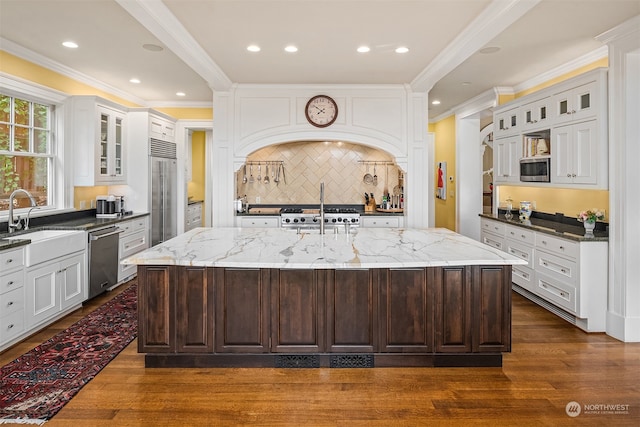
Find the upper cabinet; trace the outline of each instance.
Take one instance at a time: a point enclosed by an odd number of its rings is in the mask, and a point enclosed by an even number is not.
[[[149,115],[149,127],[150,137],[154,139],[171,142],[175,142],[175,123],[169,120],[167,120],[156,115]]]
[[[73,141],[74,157],[74,186],[87,186],[121,184],[126,183],[125,157],[126,139],[126,113],[116,105],[106,100],[91,96],[78,96],[70,99],[67,106],[68,120],[67,133]]]
[[[605,100],[598,100],[598,82],[592,81],[573,88],[563,90],[553,95],[554,113],[554,120],[555,124],[559,124],[594,118],[596,117],[598,110],[598,103]]]
[[[592,189],[608,189],[607,69],[598,68],[529,95],[517,99],[495,109],[494,116],[495,133],[494,150],[494,182],[502,184]],[[550,182],[522,182],[520,162],[529,162],[537,158],[549,158],[547,165],[550,170]]]
[[[549,128],[553,116],[551,110],[553,103],[551,97],[547,96],[525,104],[520,108],[521,116],[521,121],[523,124],[523,130],[528,131],[539,129]]]
[[[496,111],[494,121],[496,125],[494,128],[494,139],[515,135],[519,133],[521,129],[519,115],[519,107]]]

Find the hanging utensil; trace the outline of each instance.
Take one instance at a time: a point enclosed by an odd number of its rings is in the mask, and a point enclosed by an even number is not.
[[[279,180],[280,166],[282,164],[278,164],[275,174],[274,181],[276,184],[277,185],[279,184]]]
[[[385,180],[383,194],[389,194],[388,187],[388,165],[385,165]]]
[[[260,182],[261,182],[261,166],[262,165],[258,164],[258,172],[257,181]]]
[[[366,184],[372,184],[373,180],[373,178],[371,174],[369,172],[369,165],[367,162],[366,169],[366,173],[363,178],[363,182]]]
[[[372,184],[375,186],[379,185],[378,184],[378,178],[376,172],[376,165],[374,162],[374,174],[372,180]]]
[[[269,184],[270,180],[269,175],[269,165],[267,162],[266,167],[266,171],[263,183],[265,184]]]
[[[247,177],[247,171],[246,162],[244,165],[244,175],[242,181],[243,184],[246,184],[248,180]]]
[[[254,177],[252,172],[253,168],[253,164],[251,164],[250,167],[250,172],[249,183],[254,183]]]
[[[286,184],[286,180],[285,171],[284,165],[282,163],[282,175],[284,183]]]

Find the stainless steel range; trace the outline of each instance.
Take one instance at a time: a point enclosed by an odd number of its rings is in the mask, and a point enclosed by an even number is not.
[[[283,208],[281,211],[281,226],[288,228],[320,228],[320,209]],[[356,209],[350,208],[324,208],[325,227],[343,226],[346,222],[352,227],[358,227],[360,223],[360,214]]]

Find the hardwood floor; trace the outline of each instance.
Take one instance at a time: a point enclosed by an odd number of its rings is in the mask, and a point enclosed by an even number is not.
[[[457,425],[636,426],[640,425],[640,343],[622,343],[604,334],[588,334],[514,293],[513,298],[513,350],[505,355],[502,368],[418,368],[334,369],[145,369],[143,356],[137,353],[137,341],[132,342],[122,353],[78,393],[46,426],[211,426],[234,425],[289,426],[394,426]],[[124,289],[120,289],[91,301],[89,305],[22,343],[0,354],[0,364],[5,364],[74,322],[86,313]],[[582,412],[575,419],[567,415],[565,408],[572,401],[580,403]],[[622,414],[608,413],[604,405],[617,405]]]

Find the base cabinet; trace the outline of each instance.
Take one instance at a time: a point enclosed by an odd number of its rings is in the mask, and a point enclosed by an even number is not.
[[[171,357],[165,356],[158,361],[149,356],[173,355],[178,366],[264,366],[261,361],[287,354],[303,357],[328,357],[333,354],[363,354],[381,359],[380,366],[402,366],[406,358],[411,366],[432,366],[435,355],[497,355],[510,350],[511,330],[511,266],[468,266],[456,267],[343,270],[218,268],[164,266],[138,266],[139,294],[139,352],[147,353],[147,366],[170,366]]]

